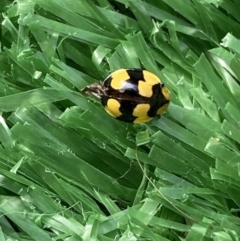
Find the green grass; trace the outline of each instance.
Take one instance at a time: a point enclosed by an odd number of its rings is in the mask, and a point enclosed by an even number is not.
[[[1,13],[0,93],[0,241],[63,241],[117,241],[240,241],[240,149],[240,67],[240,33],[239,0],[94,0],[18,0],[13,3],[9,0],[1,0],[0,5]],[[125,124],[110,117],[98,102],[81,94],[80,90],[88,84],[102,80],[115,69],[131,67],[143,67],[158,75],[171,92],[171,103],[166,114],[145,125]]]

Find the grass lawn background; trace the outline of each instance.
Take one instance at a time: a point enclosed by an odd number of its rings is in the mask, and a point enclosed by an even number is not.
[[[240,232],[239,208],[240,204],[240,97],[239,81],[240,77],[240,4],[239,0],[98,0],[19,0],[13,1],[1,0],[0,5],[1,14],[0,53],[0,230],[0,241],[63,241],[115,241],[151,241],[240,241]],[[102,80],[115,69],[141,67],[158,75],[171,92],[171,103],[166,114],[146,125],[133,125],[118,121],[107,115],[100,103],[81,94],[80,90],[92,83]]]

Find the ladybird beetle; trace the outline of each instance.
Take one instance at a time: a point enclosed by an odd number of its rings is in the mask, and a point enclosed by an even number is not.
[[[92,95],[101,100],[101,102],[105,109],[110,115],[119,120],[130,123],[143,123],[152,120],[154,116],[162,114],[167,108],[169,104],[170,94],[169,90],[164,85],[156,75],[148,71],[134,68],[130,69],[119,69],[108,76],[103,82],[90,85],[85,88],[84,92]]]

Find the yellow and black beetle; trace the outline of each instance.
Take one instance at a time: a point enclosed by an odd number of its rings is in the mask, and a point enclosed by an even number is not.
[[[157,76],[150,72],[142,69],[133,68],[129,69],[120,69],[110,74],[102,83],[95,83],[86,87],[83,91],[94,96],[101,100],[101,102],[105,109],[110,115],[119,120],[130,123],[143,123],[152,120],[154,116],[162,114],[167,108],[169,104],[170,94],[169,90],[164,85]]]

